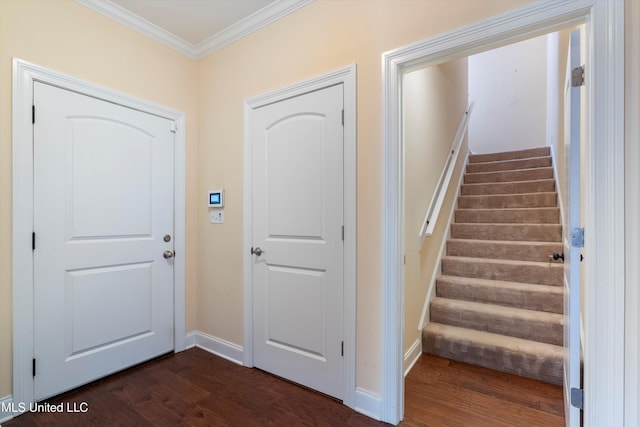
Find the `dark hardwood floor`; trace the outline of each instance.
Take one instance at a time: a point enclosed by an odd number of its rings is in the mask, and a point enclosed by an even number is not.
[[[4,424],[5,427],[40,426],[249,426],[382,426],[387,425],[355,412],[333,399],[295,385],[256,369],[244,368],[197,348],[166,356],[98,381],[50,401],[54,405],[62,404],[78,411],[86,408],[86,412],[40,413],[28,412]],[[564,426],[562,388],[428,355],[423,355],[406,379],[405,418],[400,426],[547,426]]]

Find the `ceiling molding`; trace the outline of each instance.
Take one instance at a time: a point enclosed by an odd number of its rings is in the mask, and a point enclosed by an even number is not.
[[[75,0],[79,3],[97,12],[180,52],[193,59],[199,59],[267,25],[280,19],[312,2],[314,0],[278,0],[196,45],[192,44],[118,5],[108,0]]]
[[[271,4],[202,42],[195,46],[196,57],[201,58],[271,23],[276,21],[297,10],[311,3],[314,0],[280,0]]]

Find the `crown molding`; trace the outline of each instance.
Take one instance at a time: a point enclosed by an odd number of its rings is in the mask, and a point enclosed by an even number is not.
[[[195,46],[196,58],[201,58],[219,49],[264,27],[313,2],[315,0],[278,0],[222,31],[216,34]]]
[[[76,0],[76,2],[172,48],[193,59],[199,59],[229,44],[250,34],[271,23],[276,21],[310,3],[314,0],[278,0],[196,45],[192,44],[137,15],[108,0]]]

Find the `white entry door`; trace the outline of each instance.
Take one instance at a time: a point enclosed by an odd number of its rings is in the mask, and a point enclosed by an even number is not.
[[[570,36],[570,41],[567,80],[565,84],[565,137],[566,179],[568,191],[568,203],[565,210],[565,225],[564,236],[566,260],[565,267],[564,329],[564,344],[566,352],[565,367],[565,393],[566,423],[567,427],[578,427],[582,424],[580,410],[576,405],[578,400],[583,400],[580,395],[581,385],[581,361],[580,328],[581,296],[581,250],[582,246],[581,203],[581,86],[572,85],[571,71],[581,66],[580,55],[580,30],[574,30]]]
[[[174,136],[169,120],[45,84],[35,82],[34,87],[35,122],[34,127],[34,354],[35,361],[34,396],[38,400],[54,395],[170,351],[173,347],[173,151]]]
[[[343,398],[343,159],[343,85],[339,84],[262,107],[255,111],[251,120],[252,180],[253,300],[254,363],[257,367],[337,398]]]

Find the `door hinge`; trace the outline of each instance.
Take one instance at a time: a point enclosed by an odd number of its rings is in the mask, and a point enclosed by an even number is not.
[[[32,376],[35,377],[36,375],[36,360],[34,357],[32,360]]]
[[[343,358],[344,354],[344,341],[342,341],[341,344],[341,355]]]
[[[570,398],[572,406],[579,409],[584,409],[583,406],[583,393],[584,395],[583,389],[573,388],[571,388]]]
[[[32,250],[35,250],[36,246],[36,233],[34,232],[32,232]]]
[[[341,237],[342,241],[344,241],[345,233],[344,224],[341,228]]]
[[[583,65],[573,69],[571,75],[572,87],[579,87],[585,85],[585,69],[584,65]]]
[[[345,115],[344,110],[344,108],[341,113],[341,120],[342,126],[344,126],[345,120],[344,113]]]
[[[580,248],[584,247],[584,228],[577,227],[572,229],[571,234],[571,243],[573,247]]]
[[[35,124],[35,105],[32,105],[32,124]]]
[[[170,130],[172,133],[176,133],[178,128],[177,129],[177,124],[175,122],[171,122],[170,125]]]

